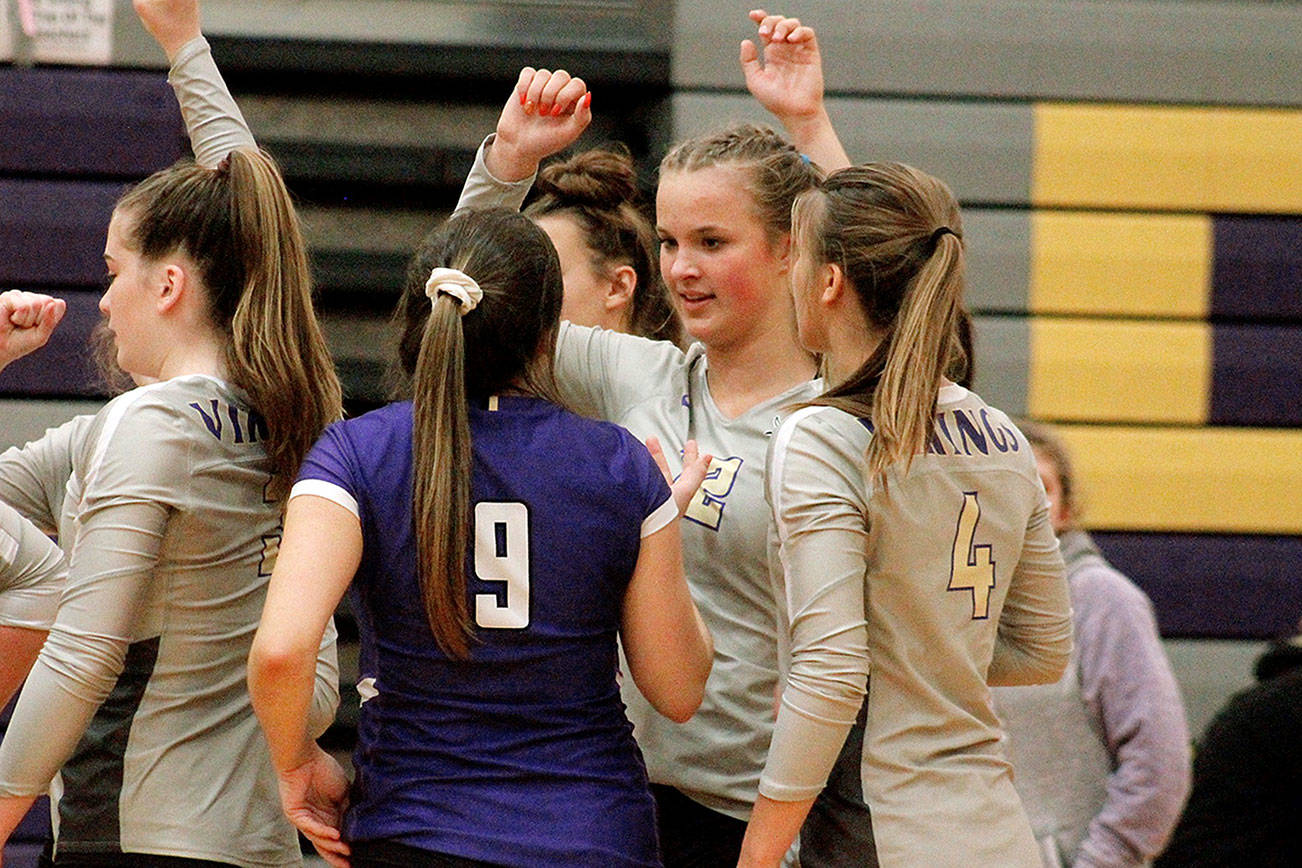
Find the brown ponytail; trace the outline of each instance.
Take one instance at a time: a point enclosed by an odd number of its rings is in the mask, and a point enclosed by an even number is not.
[[[467,657],[473,634],[466,596],[466,562],[471,526],[472,449],[468,404],[511,389],[559,403],[552,367],[562,294],[561,273],[555,250],[542,230],[520,214],[500,209],[458,212],[424,241],[412,260],[397,317],[403,329],[398,352],[413,402],[413,522],[418,551],[418,568],[425,609],[436,642],[448,656]],[[441,294],[431,302],[425,291],[426,282],[435,267],[455,268],[473,279],[484,293],[476,309],[462,315],[457,300]]]
[[[868,453],[870,474],[883,480],[887,467],[902,460],[905,474],[915,455],[922,453],[932,435],[938,389],[946,373],[963,369],[965,360],[960,338],[965,265],[958,205],[949,189],[940,181],[912,167],[895,163],[874,163],[838,171],[797,202],[794,215],[800,244],[822,263],[837,264],[856,293],[869,325],[885,334],[873,355],[843,383],[835,384],[813,404],[833,406],[857,416],[871,418],[875,432]]]
[[[275,500],[286,497],[302,461],[326,426],[341,417],[341,388],[312,305],[311,282],[307,254],[297,215],[275,161],[258,149],[236,149],[214,170],[187,161],[158,172],[127,193],[116,208],[133,216],[132,240],[144,258],[155,260],[179,250],[194,260],[208,294],[212,321],[228,335],[225,361],[231,383],[244,391],[267,424],[265,446],[275,474],[268,492]]]
[[[468,656],[472,631],[467,607],[465,565],[470,524],[470,481],[472,469],[469,420],[465,384],[465,343],[458,302],[444,294],[433,301],[422,332],[413,378],[413,519],[417,542],[419,572],[427,618],[439,647],[450,656],[463,659]]]

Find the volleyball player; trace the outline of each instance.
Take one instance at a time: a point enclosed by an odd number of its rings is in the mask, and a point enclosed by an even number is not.
[[[778,675],[776,616],[768,575],[765,539],[769,518],[763,499],[763,462],[769,438],[785,408],[819,394],[814,358],[798,345],[787,285],[790,206],[796,195],[814,184],[820,172],[801,152],[766,127],[741,125],[679,144],[662,161],[656,206],[661,272],[692,344],[687,350],[563,322],[557,344],[557,381],[562,393],[585,412],[620,423],[640,437],[658,436],[673,460],[690,437],[715,457],[709,476],[688,508],[684,525],[684,552],[689,584],[715,639],[715,663],[700,713],[680,727],[657,715],[633,689],[624,690],[657,799],[662,851],[667,866],[734,865],[772,732],[772,703]],[[459,206],[520,205],[541,159],[563,145],[547,102],[554,88],[548,71],[526,69],[516,89],[526,97],[507,101],[496,132],[480,149]],[[791,85],[817,106],[808,116],[823,122],[821,76],[811,31],[802,31],[796,42],[784,41],[799,28],[789,22],[764,45],[770,83],[786,64]],[[817,150],[811,157],[835,162],[845,158],[833,132],[815,136],[813,122],[801,130]],[[775,29],[771,15],[754,19]]]
[[[1070,611],[1062,565],[1031,448],[1006,415],[945,378],[957,355],[964,260],[958,205],[942,182],[904,165],[879,163],[839,171],[796,202],[792,291],[802,344],[823,354],[830,389],[786,420],[774,440],[768,475],[790,643],[790,670],[756,808],[748,828],[740,865],[778,865],[834,762],[859,709],[872,662],[861,776],[880,864],[890,866],[976,865],[1039,866],[1039,853],[1013,785],[986,683],[1043,683],[1059,677],[1071,644]]]
[[[244,665],[278,538],[281,501],[308,445],[339,412],[339,387],[311,307],[305,248],[287,192],[274,165],[258,151],[235,150],[214,169],[184,163],[154,175],[120,199],[110,225],[105,257],[113,280],[102,301],[124,371],[159,381],[120,396],[99,412],[74,456],[60,523],[60,542],[70,556],[70,574],[55,624],[22,694],[0,754],[0,836],[4,838],[57,771],[62,779],[54,857],[57,864],[144,864],[165,857],[229,864],[297,864],[297,838],[274,805],[275,780],[243,684]]]
[[[561,317],[568,321],[679,343],[682,329],[659,274],[657,242],[654,226],[642,209],[633,158],[624,147],[607,147],[585,151],[550,165],[540,173],[535,189],[536,199],[523,211],[547,233],[559,255],[565,288]]]
[[[699,705],[711,657],[710,641],[683,580],[677,508],[665,479],[643,445],[618,426],[577,417],[558,404],[551,367],[563,286],[556,252],[541,229],[516,212],[460,212],[426,241],[413,262],[398,314],[405,326],[399,352],[414,398],[333,426],[308,457],[291,497],[282,549],[250,662],[249,686],[279,771],[286,811],[332,864],[372,865],[657,866],[654,805],[616,684],[616,634],[622,641],[631,678],[662,714],[680,722]],[[362,639],[361,670],[366,679],[351,792],[341,768],[312,742],[304,726],[313,652],[325,622],[349,585]]]

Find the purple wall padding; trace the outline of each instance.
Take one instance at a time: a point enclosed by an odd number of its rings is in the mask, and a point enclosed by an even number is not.
[[[105,273],[103,253],[107,227],[115,203],[127,186],[124,182],[96,183],[61,181],[0,180],[0,287],[38,289],[48,286],[100,287]]]
[[[0,397],[86,397],[104,394],[88,343],[91,331],[101,318],[98,309],[99,292],[94,291],[72,290],[56,291],[51,289],[50,294],[63,298],[69,303],[67,313],[47,345],[34,353],[12,363],[0,373]],[[0,289],[14,288],[0,283]]]
[[[189,151],[178,107],[163,73],[115,70],[0,68],[0,172],[74,176],[99,176],[138,178],[171,164]]]
[[[1302,323],[1293,326],[1237,325],[1218,324],[1213,326],[1213,370],[1210,423],[1218,425],[1275,426],[1283,427],[1302,426]]]
[[[1167,637],[1239,639],[1267,639],[1295,633],[1302,614],[1302,536],[1251,536],[1100,532],[1092,534],[1103,553],[1116,567],[1137,583],[1152,599],[1162,634]]]
[[[1302,321],[1302,218],[1228,216],[1215,218],[1211,317],[1280,321]]]

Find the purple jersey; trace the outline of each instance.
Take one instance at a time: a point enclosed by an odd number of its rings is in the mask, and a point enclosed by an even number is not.
[[[658,865],[653,809],[644,768],[618,695],[616,641],[624,596],[643,538],[677,517],[668,486],[644,446],[617,425],[584,419],[537,398],[503,397],[471,409],[473,536],[467,557],[468,603],[476,628],[469,661],[450,660],[437,648],[428,625],[419,591],[411,513],[412,404],[401,402],[330,427],[304,462],[295,493],[321,494],[355,508],[363,531],[363,557],[350,591],[361,635],[362,706],[354,761],[357,773],[344,831],[350,841],[388,839],[419,848],[507,865]]]

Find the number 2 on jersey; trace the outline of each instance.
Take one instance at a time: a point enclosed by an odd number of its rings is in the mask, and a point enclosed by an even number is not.
[[[991,545],[976,545],[975,536],[981,512],[977,492],[965,492],[962,508],[958,518],[956,535],[952,553],[951,576],[947,591],[970,590],[972,595],[972,619],[988,619],[990,591],[996,586],[995,563],[991,556]]]
[[[475,594],[475,622],[480,628],[519,629],[529,626],[530,583],[529,568],[528,507],[522,502],[479,502],[474,509],[474,570],[481,582],[505,582],[505,600],[503,605],[496,594]]]

